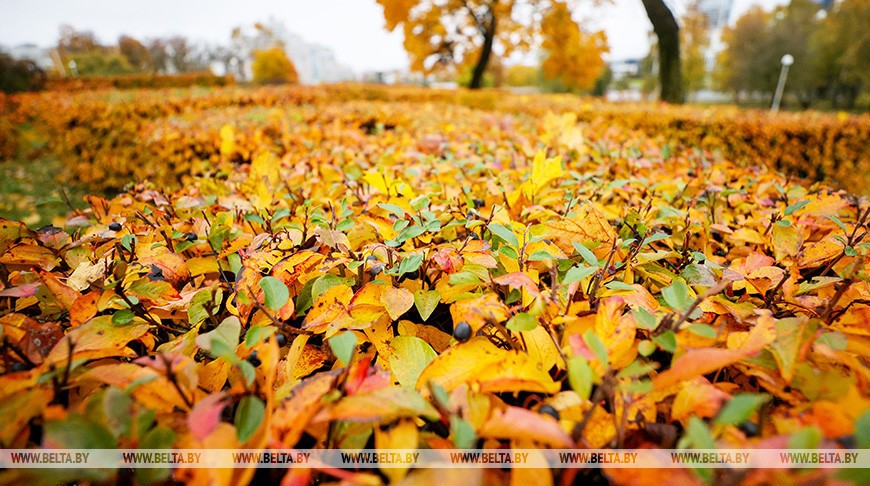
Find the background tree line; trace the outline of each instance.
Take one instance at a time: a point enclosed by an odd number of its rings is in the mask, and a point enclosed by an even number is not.
[[[804,108],[828,103],[831,107],[849,109],[855,107],[862,89],[870,83],[870,0],[843,0],[836,3],[827,12],[811,0],[793,0],[788,4],[768,12],[756,6],[748,11],[722,34],[726,47],[719,57],[714,80],[721,89],[731,92],[737,101],[753,95],[771,96],[781,69],[780,60],[785,53],[794,56],[794,64],[790,69],[785,91]]]

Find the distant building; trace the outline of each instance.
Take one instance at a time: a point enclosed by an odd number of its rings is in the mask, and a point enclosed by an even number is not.
[[[51,69],[55,66],[51,56],[51,50],[49,49],[39,47],[34,44],[22,44],[17,46],[4,48],[3,50],[13,58],[33,61],[36,65],[45,70]]]
[[[637,78],[640,74],[640,69],[641,59],[627,59],[623,60],[610,61],[609,65],[610,69],[613,74],[613,80],[617,81],[628,78]]]
[[[704,54],[705,62],[708,72],[712,72],[718,55],[725,47],[722,38],[722,33],[724,29],[729,23],[732,11],[733,4],[733,0],[698,0],[698,9],[707,18],[707,24],[710,41],[709,46]]]
[[[410,85],[430,85],[438,82],[431,81],[422,73],[398,69],[400,70],[376,71],[372,71],[363,73],[359,80],[368,83],[384,84],[393,85],[399,84]]]
[[[248,38],[252,50],[269,48],[276,41],[282,43],[288,56],[294,64],[301,83],[306,84],[315,84],[337,82],[356,79],[352,69],[338,62],[333,51],[329,48],[321,45],[308,43],[299,36],[288,31],[284,24],[275,20],[271,20],[263,25],[270,32],[272,36],[252,36]],[[246,75],[250,80],[252,59],[243,59],[244,69]]]
[[[733,4],[733,0],[698,0],[698,8],[702,14],[706,17],[710,31],[722,30],[728,23],[730,17]]]

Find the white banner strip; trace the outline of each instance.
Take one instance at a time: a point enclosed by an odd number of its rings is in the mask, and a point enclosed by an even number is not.
[[[870,468],[870,449],[831,449],[809,450],[751,449],[696,450],[654,449],[619,450],[605,449],[418,449],[365,450],[225,449],[75,449],[0,449],[0,468],[56,469],[181,468],[287,468],[296,465],[315,468],[329,467],[347,469],[419,468],[677,468],[779,469],[810,468],[838,469],[849,468]]]

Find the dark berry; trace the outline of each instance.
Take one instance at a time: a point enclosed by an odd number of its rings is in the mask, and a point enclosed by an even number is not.
[[[277,343],[279,347],[281,347],[285,346],[287,342],[287,337],[283,334],[276,334],[275,337]]]
[[[113,222],[109,224],[108,228],[113,231],[118,231],[122,229],[122,225],[120,223],[116,222]]]
[[[472,329],[470,325],[465,321],[461,321],[455,327],[453,336],[457,340],[461,342],[465,342],[469,340],[472,333]]]
[[[195,233],[191,232],[187,233],[186,233],[185,237],[186,241],[187,241],[191,242],[196,240],[197,239],[197,235]]]
[[[261,360],[259,359],[258,354],[256,350],[254,350],[248,355],[247,360],[252,366],[257,367],[261,364]]]
[[[549,405],[544,405],[539,408],[539,413],[543,415],[548,415],[552,417],[558,421],[560,418],[559,412],[553,407]]]
[[[758,435],[759,431],[758,426],[754,422],[750,421],[745,421],[738,426],[744,433],[748,437],[753,437]]]
[[[149,274],[147,276],[149,279],[157,281],[162,281],[166,279],[163,274],[163,270],[157,266],[152,264]]]
[[[475,208],[480,208],[484,206],[485,206],[485,201],[481,199],[473,199],[473,203]]]
[[[384,265],[380,263],[376,263],[372,265],[367,269],[367,273],[373,278],[382,273],[384,269]]]
[[[850,435],[848,436],[842,436],[836,439],[835,440],[843,447],[847,449],[853,449],[857,448],[857,443],[856,439],[854,435]]]
[[[26,363],[20,362],[15,362],[17,363],[13,363],[10,367],[10,371],[15,372],[24,371],[28,369],[29,367]]]

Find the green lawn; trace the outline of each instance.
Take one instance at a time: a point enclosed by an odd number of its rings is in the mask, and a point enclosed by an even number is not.
[[[58,218],[62,218],[70,212],[70,208],[64,201],[64,192],[72,205],[79,208],[86,207],[82,198],[87,192],[85,188],[71,184],[60,184],[57,177],[63,170],[62,164],[43,149],[44,141],[37,139],[32,131],[28,130],[25,134],[25,138],[21,152],[17,159],[0,161],[0,217],[13,220],[23,221],[31,227],[36,228],[52,223]]]

